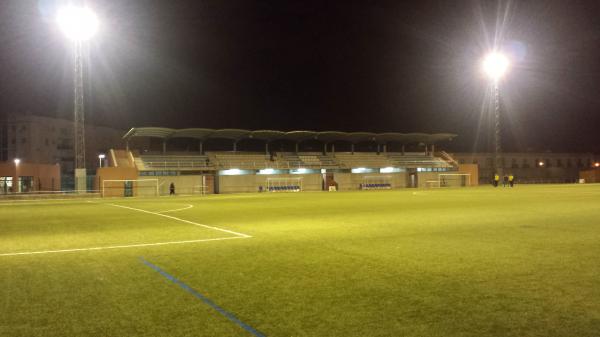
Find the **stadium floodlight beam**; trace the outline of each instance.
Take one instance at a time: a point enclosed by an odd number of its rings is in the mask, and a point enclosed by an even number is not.
[[[510,63],[508,58],[500,52],[494,51],[485,56],[482,63],[482,70],[490,80],[493,93],[495,117],[495,152],[494,169],[495,173],[502,175],[503,167],[502,159],[501,138],[500,113],[501,113],[500,100],[499,81],[508,71]]]
[[[74,165],[75,181],[75,190],[79,191],[86,190],[85,147],[84,112],[83,68],[82,45],[91,38],[98,31],[99,23],[97,16],[90,8],[86,7],[67,6],[58,11],[56,20],[59,27],[66,37],[72,41],[74,45],[74,143],[75,161]]]
[[[74,41],[78,41],[79,42],[89,40],[97,32],[99,24],[97,16],[91,9],[84,7],[67,6],[58,11],[57,20],[59,27],[68,38]]]
[[[498,52],[491,52],[484,58],[482,66],[485,73],[491,80],[497,81],[507,72],[509,65],[509,61],[507,57],[502,54]]]

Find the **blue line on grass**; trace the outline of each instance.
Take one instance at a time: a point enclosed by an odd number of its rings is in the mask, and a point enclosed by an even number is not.
[[[266,336],[250,326],[240,320],[233,314],[227,311],[221,307],[216,304],[208,298],[175,277],[171,275],[157,266],[146,260],[142,257],[140,257],[141,262],[142,262],[147,266],[151,268],[169,280],[174,283],[217,311],[231,321],[235,323],[241,327],[255,336],[260,337],[266,337]]]

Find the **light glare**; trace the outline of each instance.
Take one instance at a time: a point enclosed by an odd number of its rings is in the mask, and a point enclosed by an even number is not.
[[[483,70],[485,74],[493,80],[497,80],[503,76],[506,72],[509,66],[509,61],[507,57],[501,54],[496,52],[492,52],[485,57],[483,61]]]
[[[98,19],[94,12],[90,9],[86,7],[79,7],[69,6],[59,10],[57,17],[57,21],[60,28],[67,37],[75,41],[84,41],[89,39],[97,32],[99,24]]]

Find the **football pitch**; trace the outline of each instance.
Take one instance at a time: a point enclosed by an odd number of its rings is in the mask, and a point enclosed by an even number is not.
[[[0,336],[420,336],[552,336],[579,337],[600,335],[600,185],[542,185],[510,188],[476,188],[323,193],[275,193],[197,196],[0,202]]]

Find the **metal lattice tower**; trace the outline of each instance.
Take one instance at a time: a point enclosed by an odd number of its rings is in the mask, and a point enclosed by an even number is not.
[[[74,80],[74,137],[75,165],[75,169],[85,169],[85,138],[84,115],[84,98],[83,75],[83,67],[82,42],[76,42],[75,45]]]
[[[501,142],[501,137],[500,112],[501,114],[500,108],[499,85],[496,79],[493,86],[494,103],[495,125],[495,138],[494,136],[495,144],[495,172],[501,176],[503,175],[502,151]]]

